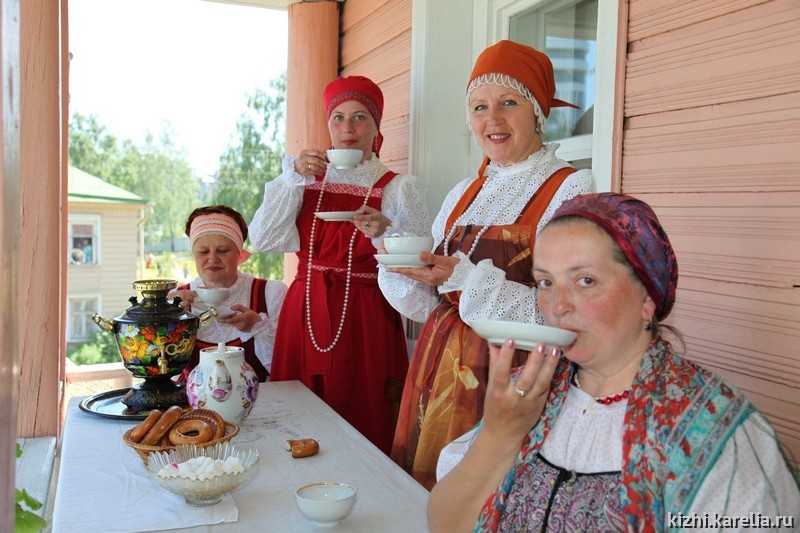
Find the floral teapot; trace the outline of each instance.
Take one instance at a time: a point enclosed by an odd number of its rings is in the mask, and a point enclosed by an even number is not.
[[[220,414],[224,419],[240,423],[248,416],[257,398],[259,387],[258,375],[245,360],[244,348],[234,346],[228,346],[220,342],[216,347],[202,348],[199,353],[199,363],[190,373],[186,382],[186,394],[190,405],[193,409],[202,408],[210,409]]]

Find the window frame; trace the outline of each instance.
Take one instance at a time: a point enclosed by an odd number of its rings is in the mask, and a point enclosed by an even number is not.
[[[614,158],[616,78],[617,68],[617,43],[619,28],[619,2],[599,1],[598,7],[595,85],[595,104],[592,134],[578,136],[557,141],[561,146],[557,155],[568,161],[585,160],[591,157],[591,167],[597,191],[610,191],[612,184],[612,163]],[[480,50],[500,40],[509,38],[512,17],[534,8],[539,8],[546,4],[564,5],[566,0],[475,0],[475,14],[486,13],[485,27],[481,29],[480,22],[476,16],[473,34],[473,50]],[[480,157],[472,146],[470,159],[474,161]]]
[[[73,337],[75,322],[72,306],[73,301],[80,300],[82,301],[95,300],[95,311],[91,312],[101,314],[101,306],[102,302],[100,293],[79,293],[77,294],[70,294],[67,296],[66,309],[66,337],[67,343],[84,343],[90,340],[92,330],[97,328],[95,327],[90,314],[85,321],[87,326],[94,326],[92,327],[86,327],[87,336],[82,338],[77,338]]]

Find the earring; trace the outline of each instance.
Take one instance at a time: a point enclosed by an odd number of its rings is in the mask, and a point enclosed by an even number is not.
[[[651,317],[648,322],[645,323],[644,330],[647,331],[652,331],[654,326],[653,325],[653,318]]]

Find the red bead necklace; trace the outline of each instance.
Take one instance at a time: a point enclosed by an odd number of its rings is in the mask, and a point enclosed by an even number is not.
[[[596,402],[605,405],[609,405],[623,400],[628,398],[630,394],[630,388],[620,393],[615,394],[604,397],[594,397]],[[582,390],[581,386],[579,382],[577,371],[573,374],[574,383],[577,388]]]

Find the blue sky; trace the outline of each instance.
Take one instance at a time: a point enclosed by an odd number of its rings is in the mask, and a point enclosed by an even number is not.
[[[168,127],[178,145],[185,150],[188,161],[200,176],[213,174],[219,157],[233,137],[237,118],[246,108],[246,94],[258,87],[266,89],[271,81],[287,69],[287,12],[278,10],[218,3],[204,0],[69,0],[69,48],[74,56],[70,66],[70,113],[94,114],[117,137],[141,143],[147,131],[157,135]]]

